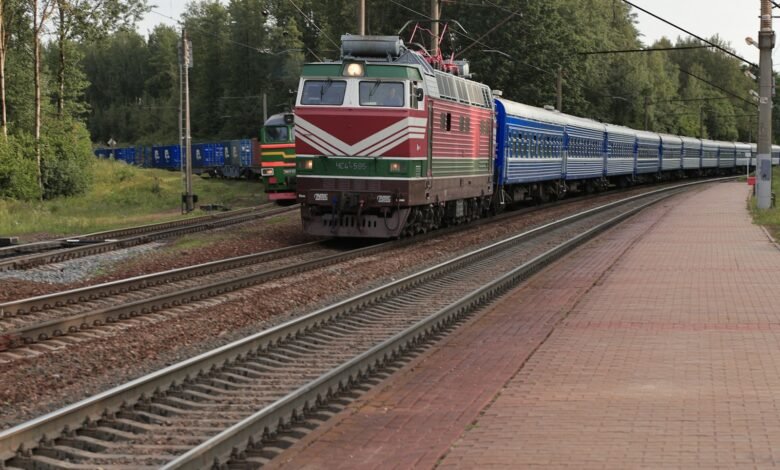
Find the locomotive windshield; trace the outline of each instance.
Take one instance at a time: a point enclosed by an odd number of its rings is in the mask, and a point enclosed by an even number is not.
[[[339,105],[343,104],[346,87],[346,81],[320,80],[306,80],[303,89],[303,94],[301,101],[301,105]]]
[[[404,84],[400,82],[360,81],[359,90],[360,106],[375,106],[398,107],[404,106]]]
[[[289,138],[289,128],[286,126],[266,126],[265,131],[266,143],[279,143],[288,142]]]

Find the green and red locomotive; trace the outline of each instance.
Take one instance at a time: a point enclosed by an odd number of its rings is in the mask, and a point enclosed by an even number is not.
[[[297,200],[301,203],[304,230],[310,234],[347,237],[395,237],[428,231],[443,225],[463,222],[483,216],[489,209],[493,193],[494,127],[493,101],[488,86],[466,79],[468,63],[441,60],[406,48],[398,37],[344,36],[341,61],[306,64],[303,69],[295,112],[297,167]]]
[[[267,119],[261,131],[260,140],[260,160],[261,174],[268,200],[273,201],[294,201],[296,197],[295,187],[296,183],[295,146],[293,122],[293,115],[288,113],[282,113],[271,116]]]

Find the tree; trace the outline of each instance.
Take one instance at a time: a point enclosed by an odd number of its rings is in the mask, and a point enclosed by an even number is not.
[[[42,125],[41,112],[41,46],[40,37],[44,29],[45,24],[53,10],[54,4],[54,0],[31,0],[33,33],[34,86],[35,100],[35,121],[34,130],[36,161],[37,175],[38,182],[42,195],[44,191],[41,164],[41,127]]]
[[[108,33],[124,27],[131,27],[141,16],[145,12],[149,10],[145,0],[56,0],[57,18],[55,24],[57,31],[57,39],[59,54],[57,73],[58,90],[57,95],[57,113],[61,118],[64,112],[66,92],[66,54],[69,42],[77,39],[90,40],[96,40],[102,38]]]
[[[105,142],[112,138],[118,141],[133,144],[141,137],[137,123],[143,121],[146,112],[144,100],[146,76],[148,72],[149,52],[145,39],[136,32],[121,30],[102,41],[88,44],[84,49],[83,67],[90,85],[86,90],[86,98],[91,108],[88,121],[93,140]]]

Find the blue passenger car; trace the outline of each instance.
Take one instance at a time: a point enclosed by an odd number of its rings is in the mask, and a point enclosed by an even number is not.
[[[683,170],[690,174],[698,173],[701,169],[701,156],[702,144],[700,139],[684,136],[681,137],[683,144],[683,160],[682,164]]]
[[[749,164],[751,155],[751,145],[747,143],[739,142],[735,143],[736,151],[736,158],[735,163],[737,167],[745,168]]]
[[[636,176],[643,175],[645,179],[650,175],[656,175],[660,170],[661,139],[659,134],[647,131],[637,130],[637,140],[635,149],[636,161]]]
[[[606,128],[604,124],[587,119],[566,115],[562,115],[565,119],[565,136],[564,145],[565,149],[564,172],[564,177],[567,181],[599,178],[605,175],[605,148]]]
[[[496,164],[498,184],[503,186],[523,183],[561,179],[563,171],[564,149],[563,151],[564,135],[563,119],[557,113],[502,99],[496,99],[497,128],[496,133]]]
[[[719,150],[718,167],[725,170],[732,169],[735,167],[736,153],[736,148],[735,143],[731,142],[719,142],[718,145]]]
[[[714,172],[714,170],[718,168],[718,142],[707,139],[702,139],[702,164],[701,162],[702,171],[708,174]]]
[[[661,142],[661,167],[662,171],[677,171],[682,170],[683,140],[680,136],[668,134],[660,134]]]
[[[634,153],[636,140],[636,134],[634,130],[627,127],[609,124],[605,124],[606,128],[606,174],[608,177],[621,176],[634,176],[635,157]]]

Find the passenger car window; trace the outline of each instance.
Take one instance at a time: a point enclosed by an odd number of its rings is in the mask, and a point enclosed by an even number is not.
[[[304,82],[303,94],[301,101],[301,105],[339,105],[343,104],[346,87],[346,81],[320,80],[308,80]]]
[[[404,107],[404,84],[399,82],[362,81],[359,87],[359,101],[361,106],[373,106],[400,107]]]

